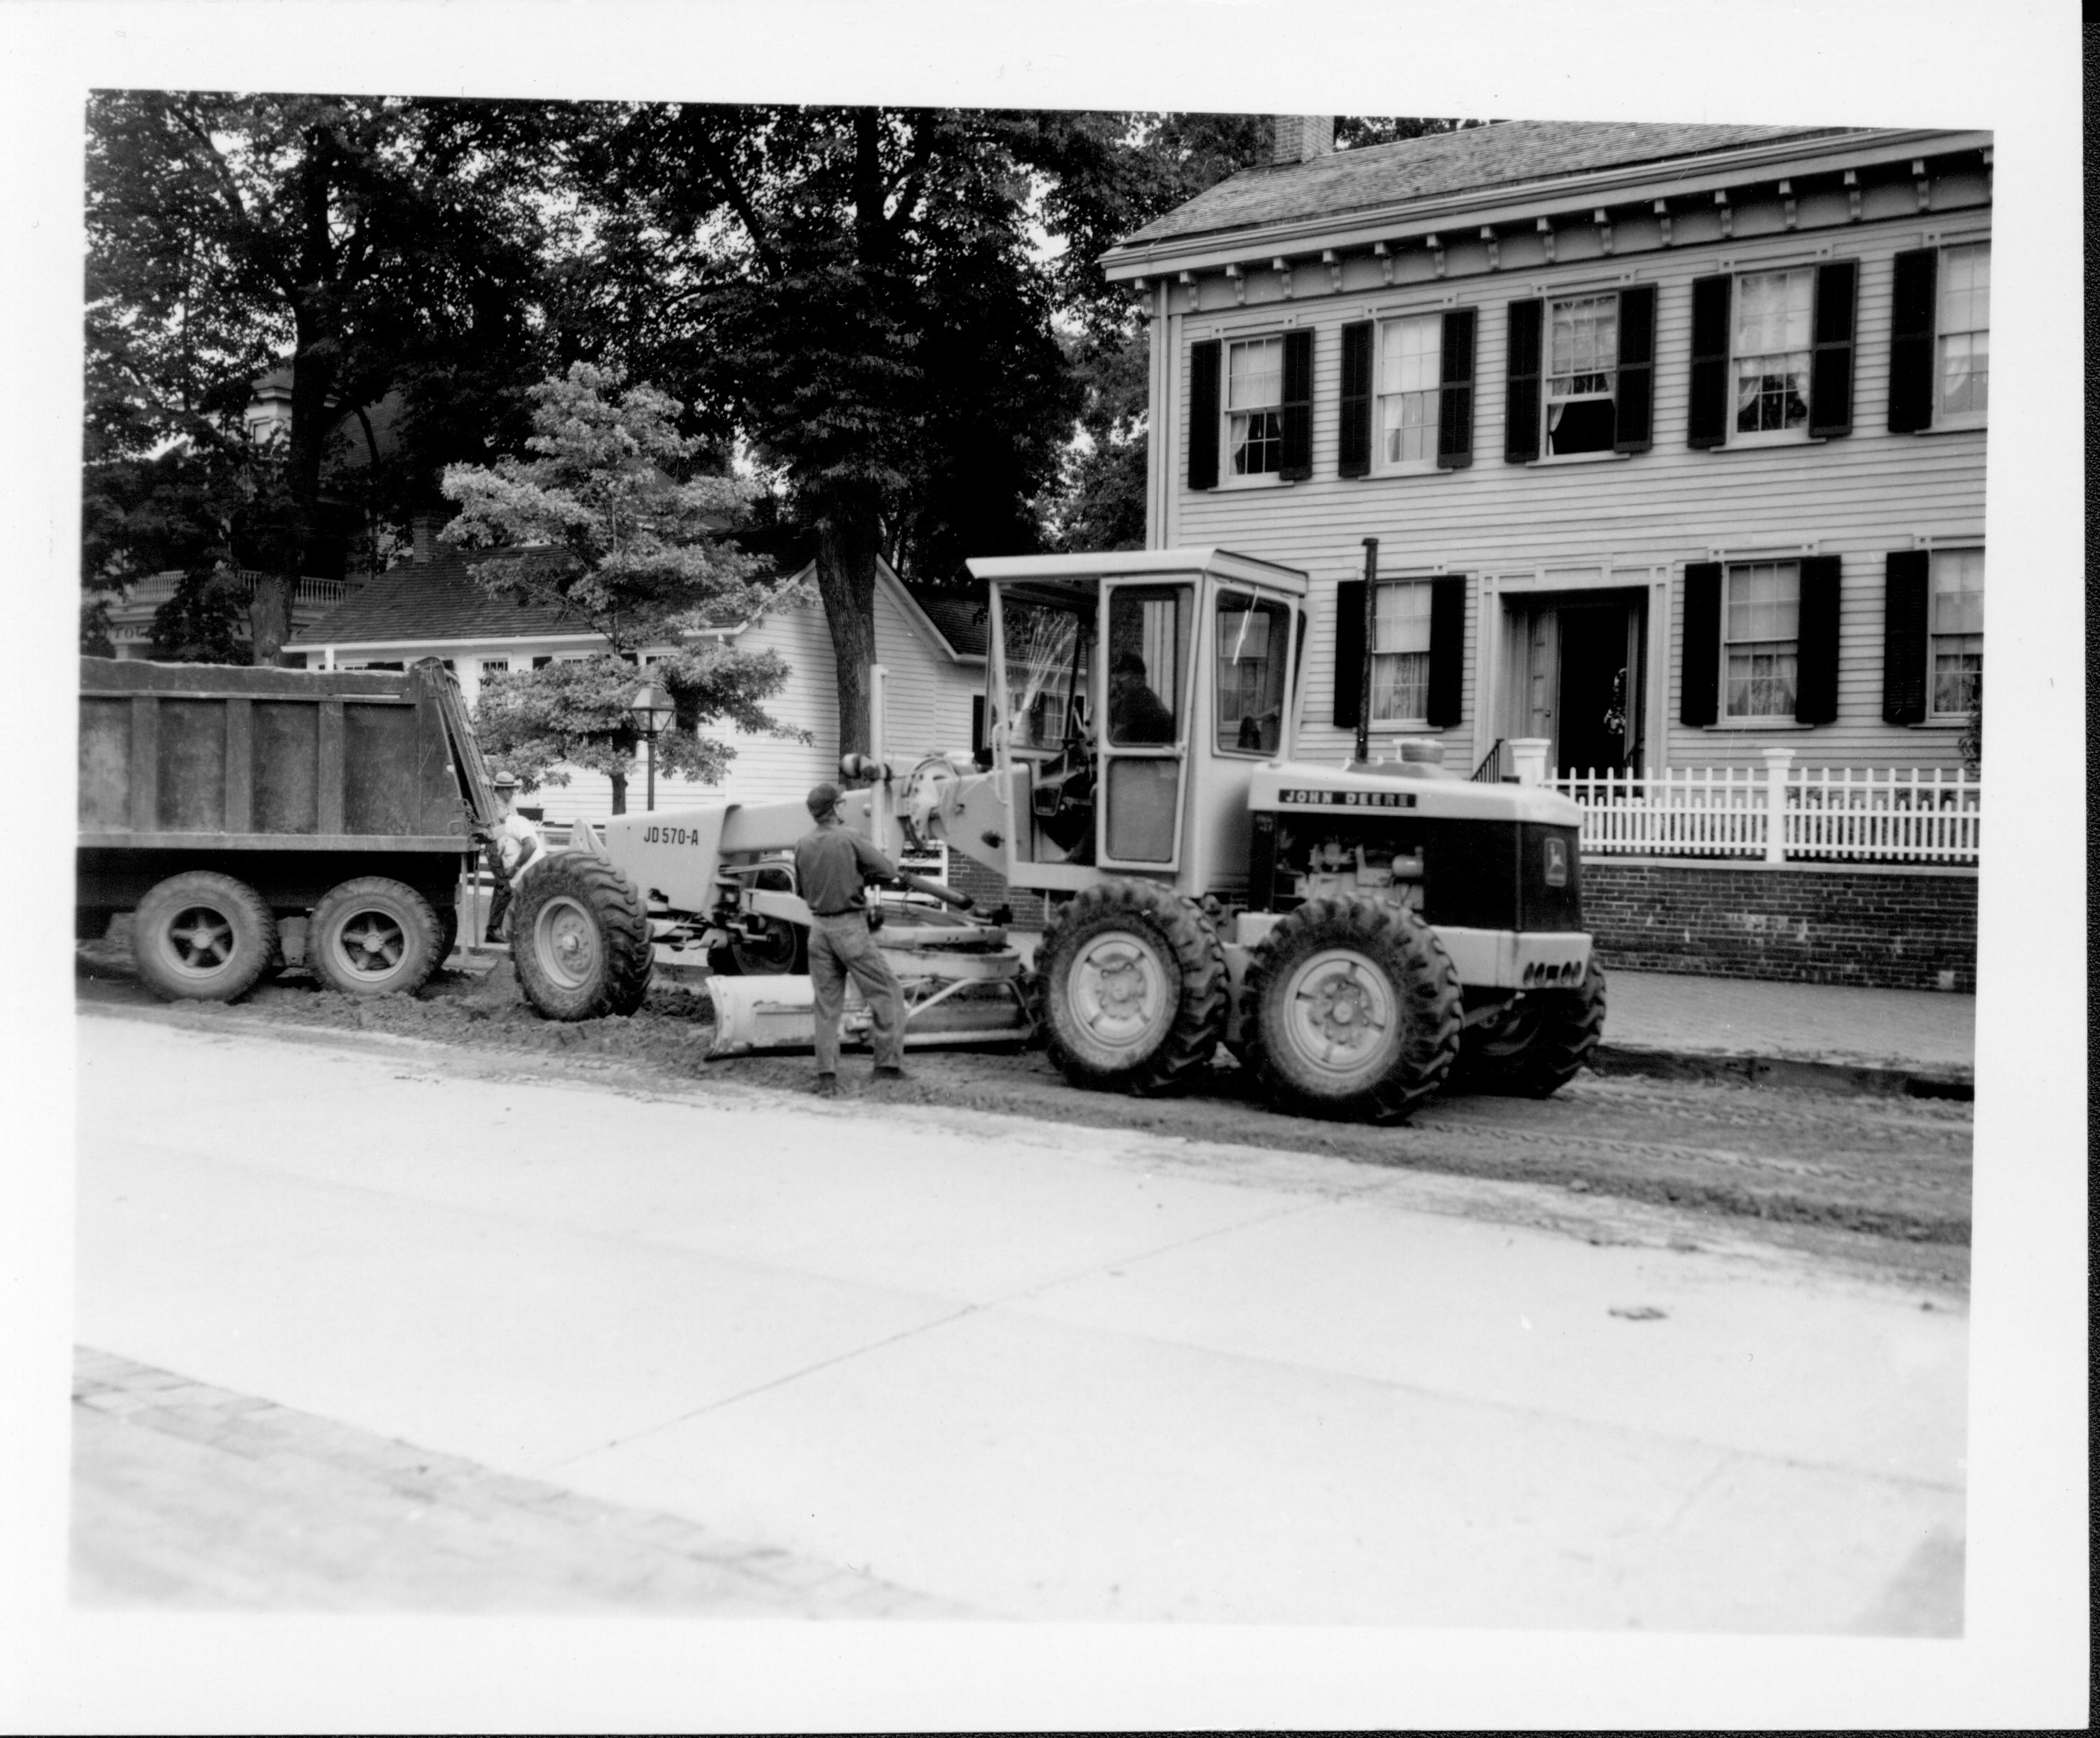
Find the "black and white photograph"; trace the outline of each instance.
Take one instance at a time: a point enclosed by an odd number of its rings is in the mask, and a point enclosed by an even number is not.
[[[2086,1705],[2083,814],[2077,70],[2071,25],[2041,8],[1383,8],[1155,0],[1074,7],[228,5],[20,7],[7,189],[25,665],[15,688],[18,1178],[11,1253],[7,1731],[434,1731],[2076,1725]]]

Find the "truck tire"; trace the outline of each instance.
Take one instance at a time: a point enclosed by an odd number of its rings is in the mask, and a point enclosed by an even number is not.
[[[1573,989],[1526,992],[1517,1007],[1496,1025],[1474,1028],[1462,1042],[1452,1083],[1462,1090],[1544,1099],[1560,1090],[1586,1064],[1599,1041],[1606,1011],[1605,975],[1593,955],[1582,984]]]
[[[1249,1063],[1273,1103],[1286,1112],[1329,1118],[1390,1122],[1406,1117],[1441,1085],[1457,1056],[1462,994],[1455,969],[1431,928],[1413,910],[1368,900],[1322,898],[1308,901],[1278,924],[1248,962],[1243,990]]]
[[[1057,913],[1038,949],[1042,1029],[1052,1058],[1074,1085],[1149,1095],[1180,1086],[1209,1064],[1224,1033],[1229,1004],[1229,978],[1216,931],[1197,902],[1152,883],[1117,879],[1085,889]]]
[[[188,871],[165,879],[150,890],[133,917],[132,949],[139,977],[156,993],[167,999],[232,1000],[251,988],[278,955],[279,939],[276,918],[259,895],[245,883],[214,871]]]
[[[437,913],[421,894],[403,882],[385,877],[360,877],[339,884],[324,895],[314,913],[308,931],[307,965],[328,988],[352,996],[372,996],[393,993],[413,993],[426,982],[441,960],[442,926]]]
[[[653,960],[651,939],[642,899],[614,865],[588,851],[561,851],[551,856],[522,882],[511,914],[512,954],[525,998],[543,1018],[568,1023],[638,1011],[646,997]]]

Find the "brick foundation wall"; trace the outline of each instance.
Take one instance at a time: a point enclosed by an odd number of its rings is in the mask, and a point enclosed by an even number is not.
[[[1012,907],[1012,928],[1039,931],[1047,923],[1046,897],[1039,891],[1010,888],[1004,878],[995,871],[951,848],[947,874],[947,885],[974,898],[980,909],[987,911],[1004,903]]]
[[[1806,983],[1974,992],[1976,987],[1977,882],[1974,873],[1854,868],[1719,866],[1589,857],[1582,863],[1583,910],[1606,967]]]

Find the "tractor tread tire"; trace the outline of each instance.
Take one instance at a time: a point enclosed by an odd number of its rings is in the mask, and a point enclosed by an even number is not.
[[[631,1016],[646,1000],[653,962],[653,944],[642,900],[633,884],[612,863],[589,851],[559,851],[550,856],[522,882],[511,912],[511,949],[518,979],[527,1000],[543,1018],[567,1024],[610,1015]],[[597,926],[597,971],[581,984],[566,984],[551,974],[536,951],[536,940],[541,912],[557,896],[567,896],[587,910]]]
[[[1574,989],[1526,992],[1533,1033],[1520,1046],[1502,1053],[1489,1050],[1489,1036],[1462,1044],[1453,1084],[1468,1092],[1542,1099],[1553,1095],[1586,1066],[1599,1042],[1606,1014],[1605,975],[1593,955],[1582,984]]]
[[[1372,900],[1326,897],[1312,900],[1288,914],[1268,935],[1248,961],[1242,990],[1242,1025],[1248,1064],[1270,1101],[1286,1113],[1383,1123],[1402,1121],[1443,1085],[1459,1051],[1462,993],[1455,968],[1431,928],[1414,910]],[[1335,948],[1356,952],[1381,969],[1404,1025],[1396,1050],[1384,1075],[1345,1090],[1302,1067],[1275,1029],[1283,1011],[1274,1005],[1298,962]]]
[[[150,889],[132,917],[132,950],[138,975],[155,993],[168,1000],[194,999],[230,1002],[252,988],[279,957],[279,934],[276,918],[260,895],[245,882],[213,871],[189,870],[169,878]],[[196,972],[180,965],[171,947],[160,945],[168,924],[187,910],[202,908],[217,911],[227,918],[232,931],[233,951],[222,966],[208,972]]]
[[[1037,951],[1039,1027],[1051,1058],[1073,1085],[1152,1096],[1183,1086],[1210,1064],[1225,1031],[1230,993],[1229,977],[1220,938],[1199,901],[1154,883],[1118,878],[1084,889],[1054,913]],[[1107,930],[1148,930],[1180,974],[1174,1016],[1153,1049],[1119,1067],[1105,1067],[1074,1047],[1063,1031],[1063,988],[1079,943]]]
[[[316,905],[308,927],[306,965],[328,988],[348,995],[415,994],[435,972],[441,961],[442,919],[430,901],[413,887],[388,877],[358,877],[333,887]],[[407,945],[397,970],[377,977],[362,977],[335,955],[334,940],[340,925],[363,909],[383,910],[399,922]]]

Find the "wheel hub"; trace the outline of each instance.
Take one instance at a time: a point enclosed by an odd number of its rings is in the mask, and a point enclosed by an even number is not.
[[[1091,940],[1075,962],[1071,976],[1070,1006],[1079,1024],[1095,1041],[1118,1050],[1138,1047],[1154,1039],[1171,1015],[1174,999],[1169,993],[1170,979],[1165,963],[1145,938],[1124,932],[1107,932]]]
[[[182,912],[169,926],[165,934],[177,963],[185,970],[210,973],[225,964],[233,953],[233,925],[220,913],[206,908],[193,908]]]
[[[1288,1010],[1284,1024],[1286,1037],[1305,1062],[1325,1072],[1346,1077],[1371,1070],[1396,1040],[1396,1005],[1383,975],[1371,961],[1348,949],[1334,949],[1314,956],[1300,964],[1286,986]]]

